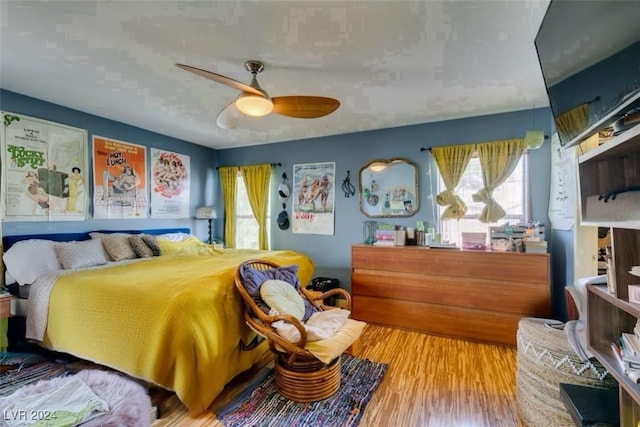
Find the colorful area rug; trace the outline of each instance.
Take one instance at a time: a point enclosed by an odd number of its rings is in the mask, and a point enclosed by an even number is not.
[[[18,389],[25,385],[37,382],[37,381],[62,376],[68,374],[65,363],[57,363],[37,354],[23,353],[10,353],[0,352],[0,396],[6,396],[11,394]]]
[[[341,375],[341,385],[336,394],[326,400],[310,403],[299,403],[288,400],[277,392],[273,370],[269,370],[260,383],[239,396],[225,408],[216,410],[218,419],[225,427],[253,427],[303,426],[307,427],[334,426],[357,426],[364,410],[387,370],[388,365],[354,357],[344,354],[342,358]]]

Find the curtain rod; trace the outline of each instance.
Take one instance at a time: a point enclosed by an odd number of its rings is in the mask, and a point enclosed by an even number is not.
[[[420,152],[428,151],[431,152],[433,147],[421,147],[420,150]],[[549,139],[549,135],[544,134],[544,140],[548,140]],[[475,142],[474,144],[476,144]]]
[[[280,162],[272,162],[274,163],[270,163],[270,166],[274,168],[277,167],[281,167],[282,165],[282,163]],[[221,167],[216,167],[216,170],[219,170],[220,168]],[[239,167],[238,168],[239,170]]]

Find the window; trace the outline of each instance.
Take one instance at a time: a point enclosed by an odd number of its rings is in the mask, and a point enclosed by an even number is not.
[[[481,222],[477,219],[484,206],[481,202],[472,201],[472,195],[483,187],[482,175],[480,161],[477,153],[474,154],[459,184],[456,188],[456,192],[467,205],[467,214],[459,220],[452,220],[440,221],[440,230],[443,241],[455,242],[460,248],[462,244],[461,237],[461,232],[486,232],[489,237],[489,227],[509,223],[513,224],[524,223],[528,220],[527,169],[527,152],[525,151],[512,175],[499,187],[494,192],[493,197],[503,208],[508,214],[496,223],[487,224]],[[441,177],[439,177],[439,191],[446,189]],[[438,205],[438,217],[446,208]]]
[[[241,172],[238,171],[236,182],[236,226],[235,247],[239,249],[258,249],[258,223],[253,214],[249,201],[244,181]],[[270,224],[270,217],[267,217],[267,224]],[[268,208],[266,212],[271,212]]]

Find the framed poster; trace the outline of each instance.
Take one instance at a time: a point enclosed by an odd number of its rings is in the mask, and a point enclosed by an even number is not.
[[[152,188],[151,195],[151,217],[156,218],[189,218],[190,188],[190,160],[189,156],[168,151],[150,148],[151,184]]]
[[[93,136],[93,175],[94,189],[93,193],[94,219],[146,218],[148,214],[146,166],[146,147],[132,143],[110,139],[99,136]]]
[[[335,166],[334,161],[325,163],[314,163],[294,165],[293,174],[294,178],[292,232],[302,234],[313,234],[334,235],[334,200]]]
[[[4,221],[77,221],[86,219],[88,186],[85,176],[88,164],[87,131],[77,128],[23,115],[6,112],[2,112],[3,126],[1,134],[2,156],[2,216]]]

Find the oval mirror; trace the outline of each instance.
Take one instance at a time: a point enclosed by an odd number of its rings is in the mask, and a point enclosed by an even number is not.
[[[416,164],[404,158],[394,158],[387,160],[378,159],[371,161],[360,169],[359,176],[359,196],[361,212],[368,217],[409,217],[415,214],[419,208],[418,199],[418,177]]]

